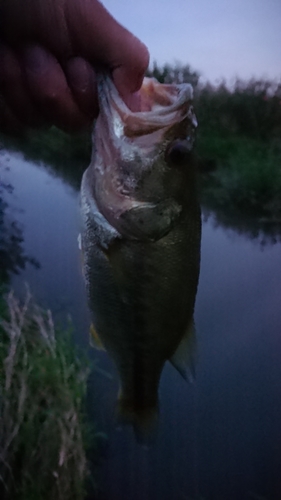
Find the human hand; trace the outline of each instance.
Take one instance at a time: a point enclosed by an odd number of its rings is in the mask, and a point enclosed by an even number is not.
[[[132,110],[138,110],[138,97],[137,92],[140,88],[149,58],[148,50],[141,42],[117,22],[97,0],[0,0],[0,130],[12,133],[21,130],[27,126],[36,127],[43,125],[55,125],[67,131],[77,131],[89,126],[98,113],[98,105],[95,80],[95,67],[104,66],[111,72],[113,80],[123,99]]]

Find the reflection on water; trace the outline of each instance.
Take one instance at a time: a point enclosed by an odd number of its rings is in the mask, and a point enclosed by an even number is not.
[[[66,316],[66,310],[69,316],[82,318],[87,308],[83,306],[85,299],[85,294],[81,277],[78,245],[77,238],[80,224],[79,203],[79,196],[78,192],[58,178],[52,177],[47,170],[27,162],[19,155],[13,155],[7,163],[10,169],[3,172],[3,180],[13,185],[13,206],[18,210],[17,219],[23,229],[24,237],[23,248],[25,253],[36,257],[40,265],[40,269],[35,269],[28,265],[19,277],[14,277],[12,282],[14,287],[24,293],[25,287],[25,281],[29,283],[32,292],[41,304],[51,308],[56,316],[62,318]],[[6,158],[2,156],[1,163],[5,162],[10,157],[7,153]]]
[[[225,213],[220,210],[214,211],[204,208],[203,213],[204,219],[207,221],[210,216],[214,226],[219,226],[229,230],[234,231],[240,235],[244,235],[246,239],[251,239],[262,248],[268,245],[273,245],[281,242],[281,220],[277,219],[261,218],[256,220],[250,217],[244,217],[237,215]]]
[[[89,400],[90,410],[108,436],[108,444],[100,472],[101,500],[133,499],[181,500],[202,498],[206,500],[245,500],[259,498],[280,500],[281,496],[281,361],[281,297],[281,260],[280,243],[265,246],[262,251],[252,240],[213,224],[213,219],[203,223],[201,255],[201,272],[195,314],[198,343],[198,359],[196,382],[190,387],[168,363],[164,368],[160,384],[161,419],[157,444],[147,451],[135,443],[131,429],[116,430],[114,422],[114,405],[118,382],[113,364],[104,352],[91,351],[91,356],[99,358],[99,366],[113,376],[112,380],[99,373],[92,373]],[[20,289],[23,280],[27,280],[37,299],[59,312],[64,310],[71,314],[76,328],[77,342],[87,345],[89,320],[83,282],[80,271],[77,238],[79,230],[78,194],[58,179],[52,178],[44,169],[23,163],[17,156],[10,160],[11,169],[5,180],[15,186],[14,196],[19,208],[25,208],[19,217],[24,227],[24,251],[40,260],[41,268],[36,270],[28,266],[20,278],[14,277],[13,284]]]
[[[8,169],[7,162],[9,165],[9,156],[4,152],[1,154],[0,150],[0,282],[7,283],[11,274],[11,273],[18,274],[25,266],[27,262],[38,268],[40,263],[33,258],[24,254],[22,243],[23,243],[23,232],[16,219],[12,204],[13,196],[13,187],[10,183],[4,182],[4,171]]]

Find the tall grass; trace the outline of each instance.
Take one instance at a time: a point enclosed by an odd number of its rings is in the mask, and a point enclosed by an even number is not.
[[[50,312],[43,312],[32,303],[31,296],[27,294],[24,304],[20,305],[11,292],[7,299],[7,304],[1,299],[0,310],[1,317],[0,324],[0,498],[4,500],[82,500],[85,495],[85,483],[88,473],[88,468],[85,450],[86,428],[83,408],[89,369],[85,360],[78,358],[70,340],[66,335],[56,332]]]

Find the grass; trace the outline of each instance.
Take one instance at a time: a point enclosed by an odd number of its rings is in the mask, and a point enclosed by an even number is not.
[[[55,330],[50,311],[44,312],[34,305],[28,292],[23,306],[19,303],[11,292],[6,299],[0,299],[0,463],[0,499],[27,500],[79,500],[85,498],[85,485],[89,474],[85,448],[85,444],[89,437],[85,421],[84,404],[89,367],[83,358],[78,357],[69,336]]]
[[[275,141],[262,142],[251,138],[228,133],[220,134],[215,131],[208,131],[199,135],[197,149],[201,156],[212,160],[216,165],[216,171],[204,181],[202,187],[202,204],[214,210],[223,210],[229,214],[248,216],[264,221],[281,222],[281,142]]]

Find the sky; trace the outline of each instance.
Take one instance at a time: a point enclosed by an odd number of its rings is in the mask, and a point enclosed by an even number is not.
[[[197,70],[204,79],[216,84],[223,79],[230,83],[237,77],[247,80],[251,78],[265,78],[281,80],[281,0],[102,0],[103,4],[118,21],[142,40],[150,50],[150,62],[155,61],[161,65],[167,62],[172,64],[178,61],[184,64],[189,64],[193,70]]]

